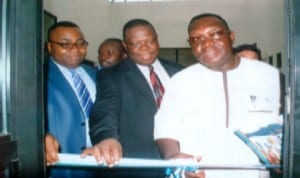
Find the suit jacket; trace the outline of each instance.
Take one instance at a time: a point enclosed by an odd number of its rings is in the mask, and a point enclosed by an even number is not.
[[[60,145],[60,153],[80,153],[85,148],[86,144],[86,136],[85,117],[75,93],[70,85],[62,73],[52,60],[47,60],[45,67],[46,73],[45,78],[46,90],[45,95],[46,93],[46,117],[47,115],[46,124],[46,128],[47,132],[53,135],[58,141]],[[82,64],[82,66],[92,79],[94,82],[96,77],[96,70],[92,67]],[[73,177],[78,174],[74,174],[69,173],[65,174],[55,174],[59,177]]]
[[[151,89],[145,78],[134,62],[130,59],[126,59],[119,64],[111,68],[100,70],[97,76],[97,91],[95,103],[91,113],[91,117],[89,121],[91,140],[93,144],[97,144],[104,139],[109,138],[115,138],[119,140],[122,146],[124,158],[125,157],[161,158],[153,138],[154,116],[157,110],[154,97]],[[177,64],[164,60],[159,59],[162,65],[170,76],[171,76],[181,69],[182,67]]]

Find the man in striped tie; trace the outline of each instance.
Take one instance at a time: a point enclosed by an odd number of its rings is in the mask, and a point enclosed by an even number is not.
[[[45,95],[47,118],[45,144],[46,160],[48,165],[55,163],[58,159],[58,153],[75,153],[79,154],[84,148],[91,146],[90,139],[88,133],[88,122],[90,110],[95,99],[95,75],[97,70],[95,68],[82,64],[85,58],[88,44],[85,40],[80,28],[74,23],[67,21],[63,21],[55,24],[48,30],[48,40],[47,45],[48,51],[51,56],[46,62],[45,69]],[[89,178],[95,175],[93,172],[75,170],[59,169],[50,168],[50,175],[52,178],[85,177]]]

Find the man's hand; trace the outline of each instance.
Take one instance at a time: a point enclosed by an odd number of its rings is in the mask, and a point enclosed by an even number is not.
[[[172,155],[171,159],[193,159],[198,162],[202,161],[201,160],[201,156],[195,156],[183,153],[177,153],[173,155]],[[205,171],[201,170],[198,170],[194,172],[185,171],[184,173],[186,178],[205,178]]]
[[[205,178],[205,171],[203,170],[198,170],[195,172],[187,172],[186,170],[185,175],[185,177],[188,178]]]
[[[201,156],[194,156],[192,155],[179,152],[180,153],[177,153],[171,156],[171,159],[193,159],[198,162],[202,161],[201,160]]]
[[[271,164],[280,164],[280,159],[275,155],[277,154],[275,154],[271,151],[270,151],[267,156],[268,159]],[[277,173],[282,173],[282,170],[278,168],[279,169],[275,169],[273,170]]]
[[[280,164],[280,159],[271,151],[269,152],[267,157],[271,164]]]
[[[53,164],[58,161],[58,154],[59,148],[59,144],[56,138],[50,134],[46,134],[45,139],[45,144],[46,160],[46,164],[49,165]]]
[[[106,139],[97,144],[90,148],[85,149],[81,154],[81,158],[82,156],[83,158],[88,155],[93,155],[98,163],[101,164],[106,164],[110,167],[111,167],[118,163],[120,160],[122,156],[122,149],[121,145],[118,140],[112,138],[110,139]]]

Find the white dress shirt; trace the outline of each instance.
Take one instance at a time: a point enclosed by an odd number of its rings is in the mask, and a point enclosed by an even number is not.
[[[277,69],[265,63],[251,60],[241,59],[239,66],[233,70],[227,71],[227,80],[229,113],[229,125],[226,129],[226,99],[224,87],[224,80],[222,72],[213,71],[199,64],[193,65],[174,75],[166,87],[166,91],[160,108],[155,116],[154,135],[155,139],[166,138],[176,139],[180,144],[180,152],[203,156],[201,162],[205,164],[259,164],[258,157],[233,133],[236,129],[240,129],[250,131],[258,128],[273,120],[277,120],[278,116],[280,89],[279,84],[279,73]],[[206,178],[244,178],[256,178],[261,177],[260,171],[231,171],[227,170],[211,171],[206,170]]]

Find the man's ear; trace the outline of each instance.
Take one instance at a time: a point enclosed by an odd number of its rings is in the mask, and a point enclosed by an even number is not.
[[[123,59],[127,58],[127,52],[124,52],[122,58]]]
[[[50,43],[50,42],[45,43],[47,44],[47,49],[48,53],[50,53],[51,55],[52,47]]]
[[[128,51],[127,48],[127,46],[125,42],[123,41],[122,40],[122,44],[126,51]]]
[[[232,44],[234,43],[235,39],[235,33],[232,31],[230,31],[230,37]]]

